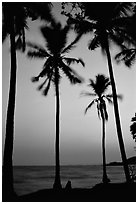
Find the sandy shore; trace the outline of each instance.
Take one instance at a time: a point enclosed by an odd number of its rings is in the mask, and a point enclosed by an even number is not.
[[[70,190],[63,189],[60,191],[55,191],[52,189],[45,189],[29,194],[17,197],[14,201],[23,202],[72,202],[99,202],[135,202],[136,200],[136,183],[130,183],[132,184],[124,183],[114,183],[104,184],[100,183],[102,184],[97,184],[97,185],[90,189],[73,188]]]

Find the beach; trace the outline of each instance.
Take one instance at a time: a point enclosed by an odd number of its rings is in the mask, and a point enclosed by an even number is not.
[[[75,166],[61,166],[62,189],[57,191],[58,190],[53,190],[54,172],[54,166],[28,166],[24,167],[22,166],[14,167],[14,184],[16,196],[8,201],[21,202],[81,202],[125,202],[136,202],[136,183],[125,183],[125,177],[123,173],[123,166],[113,166],[107,167],[107,171],[109,176],[111,180],[111,183],[105,184],[101,183],[102,175],[102,165],[77,165]],[[67,179],[71,180],[71,187],[67,188],[66,189]]]
[[[54,166],[14,166],[13,170],[14,174],[14,186],[16,194],[20,196],[25,194],[29,194],[38,191],[42,189],[51,189],[53,188],[54,176]],[[69,179],[71,182],[72,188],[75,189],[81,188],[86,189],[90,189],[102,181],[102,165],[68,165],[64,166],[61,166],[61,172],[60,170],[61,178],[61,184],[64,189]],[[124,173],[123,166],[107,166],[107,173],[112,183],[121,183],[125,182],[125,177]]]
[[[98,184],[91,189],[74,189],[66,190],[68,189],[63,189],[59,191],[56,191],[52,189],[45,189],[26,195],[16,197],[11,200],[14,202],[63,202],[135,202],[136,200],[136,183],[118,183],[104,184],[100,183],[102,184]]]

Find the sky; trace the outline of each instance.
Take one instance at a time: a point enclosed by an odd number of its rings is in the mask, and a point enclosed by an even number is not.
[[[98,117],[96,107],[94,105],[84,116],[84,110],[93,98],[80,96],[81,91],[91,91],[90,87],[88,87],[89,79],[95,79],[96,74],[102,74],[109,76],[106,56],[103,56],[99,48],[94,51],[89,51],[87,45],[92,36],[90,34],[83,37],[79,42],[76,47],[72,50],[68,56],[73,57],[81,57],[85,63],[85,69],[80,65],[71,65],[85,81],[82,85],[71,85],[67,78],[63,75],[60,85],[61,112],[60,117],[60,157],[61,165],[76,164],[101,164],[102,160],[101,141],[102,141],[101,122]],[[15,122],[15,129],[14,148],[13,161],[14,165],[54,165],[55,157],[54,149],[55,143],[55,95],[54,88],[52,85],[47,97],[43,96],[41,92],[36,90],[40,83],[31,83],[31,77],[36,75],[41,71],[44,61],[36,59],[29,60],[25,54],[18,52],[17,57],[18,64],[17,79],[17,92],[16,99]],[[114,59],[115,54],[119,51],[117,47],[113,44],[112,44],[110,49],[111,51],[114,73],[117,89],[117,93],[123,95],[123,100],[119,102],[119,108],[122,127],[123,136],[127,157],[135,156],[135,144],[130,133],[130,129],[131,119],[134,115],[136,111],[136,68],[134,64],[129,70],[123,63],[117,64]],[[2,130],[3,144],[4,146],[5,131],[6,115],[8,99],[10,68],[10,62],[9,39],[7,38],[2,47]],[[109,119],[106,125],[106,150],[107,162],[116,161],[120,161],[121,159],[115,123],[113,106],[107,104]],[[29,29],[26,33],[26,40],[29,41],[44,45],[44,41],[39,30],[41,23],[37,21],[32,22],[28,20]],[[53,12],[57,19],[64,23],[65,18],[60,16],[60,4],[55,2]],[[69,38],[69,43],[75,36],[75,34],[70,33]],[[111,88],[106,92],[111,94]]]

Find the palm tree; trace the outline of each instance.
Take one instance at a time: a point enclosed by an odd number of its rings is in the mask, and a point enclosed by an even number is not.
[[[67,42],[67,36],[70,30],[70,26],[66,25],[63,29],[61,25],[61,24],[54,21],[51,25],[47,26],[41,28],[41,32],[46,42],[46,46],[44,47],[35,44],[29,43],[28,42],[28,46],[32,48],[28,51],[28,56],[32,58],[40,58],[45,59],[44,66],[43,64],[43,69],[39,74],[38,76],[32,78],[33,83],[34,82],[38,81],[41,77],[45,77],[45,79],[42,84],[38,87],[38,90],[43,90],[43,94],[46,96],[47,95],[51,85],[51,83],[53,83],[55,87],[56,97],[56,131],[55,152],[55,179],[54,183],[53,188],[57,190],[62,188],[61,184],[60,173],[60,167],[59,146],[59,139],[60,129],[59,125],[60,117],[60,103],[59,84],[61,77],[61,71],[66,75],[72,84],[80,83],[82,82],[82,78],[78,76],[78,75],[70,66],[70,64],[75,63],[75,62],[80,63],[84,66],[84,62],[80,59],[66,57],[65,54],[69,52],[74,46],[81,36],[79,34],[72,43],[66,46]]]
[[[114,75],[113,70],[111,55],[109,47],[110,47],[110,42],[114,42],[118,45],[121,46],[126,42],[131,42],[132,37],[131,36],[127,31],[128,27],[127,26],[127,19],[131,16],[128,16],[132,14],[132,10],[134,6],[134,4],[130,2],[100,2],[86,3],[82,2],[84,3],[80,3],[80,9],[84,10],[78,14],[75,18],[72,17],[70,13],[69,14],[69,23],[73,23],[75,26],[75,30],[79,33],[83,31],[84,33],[91,32],[93,37],[88,46],[90,50],[94,50],[99,47],[101,47],[104,54],[106,54],[107,58],[109,74],[111,83],[113,98],[114,109],[115,115],[116,125],[118,137],[120,148],[126,179],[127,182],[130,182],[130,176],[129,171],[123,139],[122,133],[121,124],[117,99],[117,93]]]
[[[25,28],[27,28],[26,21],[27,16],[26,15],[24,8],[21,3],[3,3],[3,34],[3,42],[9,34],[10,38],[11,54],[11,68],[10,83],[9,96],[7,112],[6,129],[5,144],[4,148],[3,165],[3,196],[4,200],[10,200],[14,194],[13,181],[12,157],[13,153],[13,148],[14,128],[14,118],[15,106],[16,86],[16,78],[17,64],[16,53],[16,49],[17,43],[19,46],[19,40],[20,42],[20,46],[24,52],[25,48]],[[17,42],[16,39],[16,35],[17,37]]]
[[[7,112],[6,129],[5,143],[4,147],[3,164],[3,199],[6,200],[11,200],[14,195],[15,195],[14,191],[13,182],[13,174],[12,161],[13,151],[14,129],[14,119],[15,107],[16,87],[16,82],[17,62],[16,49],[18,49],[24,52],[25,50],[26,43],[25,42],[25,29],[27,29],[27,20],[28,16],[32,18],[33,19],[35,14],[37,18],[41,16],[39,10],[36,14],[36,6],[39,7],[35,3],[31,4],[30,3],[8,2],[4,2],[2,5],[3,10],[2,35],[2,41],[4,42],[8,35],[10,36],[11,58],[11,66],[10,81],[9,96]],[[45,10],[50,12],[50,10],[48,10],[48,5],[46,5],[47,9]],[[44,19],[44,15],[40,18]],[[50,15],[50,13],[48,16],[48,20]]]
[[[91,92],[83,92],[83,95],[88,96],[96,97],[96,98],[92,100],[85,110],[85,114],[89,108],[91,108],[92,105],[96,103],[97,107],[97,110],[99,118],[102,119],[102,143],[103,167],[103,177],[102,179],[103,183],[107,183],[111,181],[110,180],[107,176],[106,169],[106,162],[105,145],[105,121],[109,120],[108,119],[108,115],[106,106],[106,102],[105,99],[110,103],[112,103],[112,95],[110,94],[105,94],[110,84],[109,78],[104,76],[105,75],[98,74],[95,81],[91,79],[90,78],[90,83],[89,85],[92,89],[95,92],[89,93]]]

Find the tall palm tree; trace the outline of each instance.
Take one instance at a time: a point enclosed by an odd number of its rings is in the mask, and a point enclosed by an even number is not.
[[[53,83],[55,87],[56,97],[56,131],[55,152],[55,179],[54,183],[53,188],[58,190],[62,188],[60,176],[60,166],[59,145],[59,139],[60,129],[59,125],[60,117],[60,103],[59,84],[61,77],[61,73],[59,72],[63,72],[68,78],[72,84],[81,83],[82,79],[69,65],[76,62],[81,63],[84,67],[84,63],[81,59],[71,58],[65,56],[74,46],[81,36],[79,35],[77,36],[73,42],[66,46],[67,42],[67,36],[70,30],[70,26],[66,25],[63,29],[61,25],[61,24],[54,21],[51,25],[47,26],[41,28],[41,32],[46,42],[45,47],[31,43],[28,43],[28,46],[32,48],[28,51],[28,56],[32,58],[40,58],[45,59],[44,66],[43,64],[43,69],[39,74],[38,76],[32,78],[32,81],[35,82],[44,77],[45,79],[42,84],[38,87],[38,90],[43,90],[43,94],[46,96],[47,95],[51,85],[51,83]]]
[[[25,10],[21,3],[5,3],[5,2],[2,4],[3,8],[3,34],[3,42],[9,34],[10,38],[11,54],[11,64],[10,83],[9,96],[7,112],[6,129],[5,144],[4,148],[3,163],[3,199],[10,200],[14,194],[13,181],[12,157],[13,153],[13,149],[14,129],[14,117],[15,107],[16,85],[16,73],[17,69],[16,48],[18,44],[19,46],[19,40],[20,42],[20,49],[21,47],[23,52],[25,49],[25,28],[27,28],[26,19],[27,18]]]
[[[96,103],[97,107],[97,110],[99,118],[102,119],[102,147],[103,165],[103,177],[102,179],[103,183],[107,183],[111,181],[110,180],[107,176],[106,169],[106,161],[105,144],[105,121],[109,120],[108,119],[108,115],[106,106],[106,102],[105,99],[110,103],[112,103],[112,95],[110,94],[105,94],[110,84],[109,78],[104,76],[105,75],[98,74],[95,81],[91,79],[90,78],[90,82],[89,86],[92,88],[93,92],[83,92],[83,95],[86,96],[96,97],[96,98],[92,100],[85,110],[85,114],[89,108],[91,108],[92,105]]]
[[[5,143],[4,147],[3,164],[3,199],[5,200],[9,200],[15,195],[13,185],[13,174],[12,161],[13,151],[14,129],[14,118],[15,108],[16,86],[16,79],[17,65],[17,61],[16,50],[18,49],[23,51],[24,53],[26,45],[25,40],[25,29],[27,29],[27,20],[28,16],[32,18],[33,21],[34,16],[35,14],[35,20],[38,16],[42,19],[43,19],[47,17],[49,19],[50,14],[40,16],[40,8],[36,13],[36,6],[38,9],[38,4],[33,3],[33,4],[27,3],[11,2],[5,2],[3,3],[2,4],[3,11],[2,32],[2,39],[3,43],[4,41],[7,37],[8,36],[10,36],[10,40],[11,62],[10,85],[9,92],[9,96],[7,112],[6,128]],[[47,13],[51,13],[50,12],[48,5],[46,4],[45,8],[46,8]],[[44,5],[43,7],[41,6],[44,11]]]
[[[118,45],[121,46],[126,42],[131,42],[132,37],[131,36],[127,31],[128,30],[127,23],[127,18],[129,18],[132,13],[133,5],[133,3],[129,2],[100,2],[86,3],[82,2],[84,3],[80,3],[80,7],[83,11],[78,14],[77,13],[75,18],[73,18],[70,13],[69,16],[69,21],[67,22],[75,24],[75,30],[79,33],[83,31],[84,33],[91,32],[93,37],[88,46],[90,50],[94,50],[99,47],[101,47],[104,54],[106,54],[107,58],[109,74],[112,88],[113,100],[115,116],[117,132],[124,169],[125,174],[127,182],[130,182],[130,176],[129,171],[123,139],[122,133],[121,124],[117,99],[117,93],[114,75],[113,70],[111,55],[109,47],[110,47],[110,42],[114,42]]]

